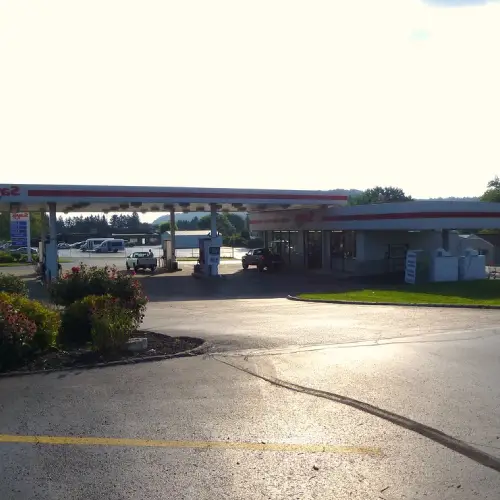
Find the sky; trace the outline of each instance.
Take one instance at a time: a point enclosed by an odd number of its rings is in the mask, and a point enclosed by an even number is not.
[[[497,52],[500,45],[500,2],[482,0],[316,0],[192,1],[69,0],[0,0],[0,183],[185,186],[251,188],[316,189],[363,189],[379,185],[399,186],[416,198],[480,195],[499,169],[500,76]]]

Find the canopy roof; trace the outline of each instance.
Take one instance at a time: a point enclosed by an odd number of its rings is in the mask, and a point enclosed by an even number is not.
[[[216,205],[218,210],[244,212],[306,208],[318,208],[323,206],[346,205],[348,196],[339,191],[326,191],[231,189],[180,187],[75,186],[61,185],[30,185],[12,184],[10,185],[0,185],[0,211],[27,211],[48,210],[48,203],[56,203],[58,212],[139,212],[163,212],[173,209],[178,212],[209,211],[212,204]]]

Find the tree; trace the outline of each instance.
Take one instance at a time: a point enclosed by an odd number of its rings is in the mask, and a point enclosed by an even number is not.
[[[136,234],[139,233],[152,233],[152,228],[151,224],[141,222],[138,213],[124,214],[110,216],[109,223],[105,215],[95,215],[61,218],[60,216],[57,222],[57,231],[61,234],[89,234],[98,235],[102,237],[110,237],[112,233]]]
[[[160,234],[162,234],[167,231],[170,231],[171,227],[171,225],[169,221],[165,222],[164,222],[159,225],[159,230]],[[174,229],[177,231],[179,229],[177,223],[176,222]]]
[[[235,227],[233,226],[228,217],[227,214],[217,214],[217,230],[224,236],[228,236],[233,235],[236,231]],[[211,230],[211,215],[207,215],[200,218],[198,224],[198,229],[204,229]]]
[[[487,185],[487,190],[483,194],[480,199],[481,201],[488,202],[500,202],[500,180],[498,176],[495,176],[494,179],[490,180]]]
[[[245,231],[245,219],[241,217],[241,216],[235,213],[228,213],[227,216],[228,221],[230,222],[235,229],[236,234],[237,233],[241,233],[244,229]]]
[[[183,219],[176,221],[176,225],[178,226],[179,230],[195,230],[199,229],[198,224],[199,220],[196,216],[192,218],[194,219],[189,220]]]
[[[46,221],[42,219],[42,214],[39,212],[30,212],[30,233],[32,239],[39,239],[41,236],[42,226]]]
[[[351,197],[349,200],[349,205],[360,205],[376,203],[387,203],[398,202],[413,201],[413,197],[406,195],[402,189],[390,186],[386,187],[376,186],[376,187],[368,189],[359,195]]]

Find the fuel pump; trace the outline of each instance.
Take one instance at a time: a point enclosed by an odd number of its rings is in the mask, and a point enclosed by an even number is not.
[[[59,269],[58,258],[57,241],[52,241],[46,240],[44,247],[44,261],[46,274],[46,278],[47,282],[51,282],[52,280],[57,279],[59,274],[58,271]]]
[[[202,275],[209,276],[218,276],[218,267],[220,263],[220,249],[222,245],[222,239],[221,235],[216,237],[199,238],[199,271]]]

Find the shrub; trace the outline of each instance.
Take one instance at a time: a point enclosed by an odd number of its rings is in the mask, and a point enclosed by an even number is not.
[[[144,293],[138,280],[127,274],[118,274],[116,267],[107,267],[102,268],[90,267],[83,264],[79,267],[74,267],[68,272],[64,273],[60,280],[51,284],[49,289],[52,300],[59,305],[68,306],[91,295],[98,296],[109,295],[119,300],[120,304],[133,313],[136,328],[142,322],[148,300]]]
[[[91,341],[90,305],[84,301],[76,301],[64,309],[61,315],[61,325],[59,339],[63,344],[74,344],[81,345]]]
[[[11,253],[8,252],[0,251],[0,263],[11,263],[15,261],[14,258]]]
[[[123,345],[137,326],[134,312],[126,308],[120,300],[109,295],[94,296],[90,295],[79,301],[75,302],[66,308],[62,314],[62,319],[60,339],[64,344],[83,344],[91,342],[96,350],[105,353],[111,352]]]
[[[0,273],[0,292],[5,292],[17,294],[25,296],[29,295],[28,294],[28,289],[24,281],[20,278],[12,274],[8,274]]]
[[[35,324],[36,328],[30,344],[33,349],[44,350],[51,346],[55,345],[56,343],[61,321],[59,312],[52,309],[35,300],[31,300],[23,296],[15,294],[9,294],[4,292],[0,292],[0,301],[12,305],[14,309],[25,315],[31,321]]]
[[[0,370],[4,370],[16,365],[19,361],[29,353],[31,349],[30,344],[36,329],[35,323],[29,319],[26,315],[19,311],[11,304],[0,299]]]
[[[92,341],[94,349],[104,354],[107,354],[118,351],[123,348],[134,329],[135,322],[133,313],[121,305],[118,299],[105,295],[107,296],[92,297],[92,305],[90,311],[91,333]],[[88,296],[86,300],[91,298]]]
[[[24,255],[19,252],[14,252],[16,251],[10,253],[11,257],[12,255],[13,261],[14,262],[16,262],[19,261],[22,257]]]

